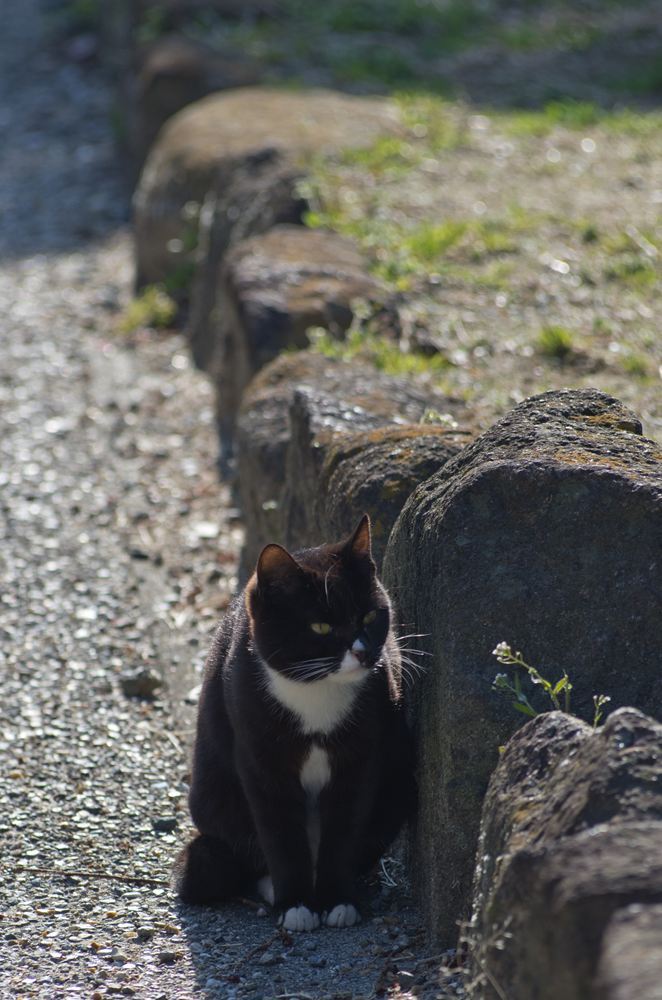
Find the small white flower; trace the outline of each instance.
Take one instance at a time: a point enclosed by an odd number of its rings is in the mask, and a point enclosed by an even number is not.
[[[510,647],[508,643],[504,641],[498,643],[494,650],[492,651],[493,655],[498,657],[505,656],[511,656],[512,652]]]

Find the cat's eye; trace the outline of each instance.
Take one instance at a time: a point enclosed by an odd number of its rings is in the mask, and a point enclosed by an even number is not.
[[[310,628],[316,633],[320,635],[326,635],[330,633],[331,629],[331,625],[327,623],[311,623]]]
[[[371,623],[376,619],[377,613],[374,609],[365,615],[363,619],[363,624],[367,625]]]

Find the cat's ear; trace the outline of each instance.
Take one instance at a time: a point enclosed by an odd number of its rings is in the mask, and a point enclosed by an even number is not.
[[[362,517],[359,523],[345,545],[345,551],[350,554],[361,557],[366,557],[372,560],[371,541],[371,531],[369,514],[365,513]]]
[[[275,586],[286,587],[299,580],[301,576],[301,568],[294,558],[281,546],[275,543],[270,543],[263,548],[258,558],[256,570],[258,586],[262,588]]]

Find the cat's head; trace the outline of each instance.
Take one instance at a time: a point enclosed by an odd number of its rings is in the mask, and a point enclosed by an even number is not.
[[[246,602],[251,622],[251,631],[256,650],[267,664],[292,680],[308,684],[329,676],[340,683],[359,680],[378,665],[390,626],[390,604],[384,589],[378,581],[371,553],[370,519],[364,515],[354,532],[342,541],[291,554],[277,544],[267,545],[261,552],[254,575],[248,585]]]

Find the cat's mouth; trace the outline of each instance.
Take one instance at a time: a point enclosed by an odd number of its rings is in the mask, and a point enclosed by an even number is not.
[[[349,650],[344,655],[337,668],[331,676],[341,681],[353,681],[362,678],[374,668],[375,664],[372,659],[368,659],[364,652],[360,652],[358,656],[355,651]]]
[[[337,672],[352,673],[367,667],[365,656],[357,657],[353,651],[348,651],[342,658]]]

